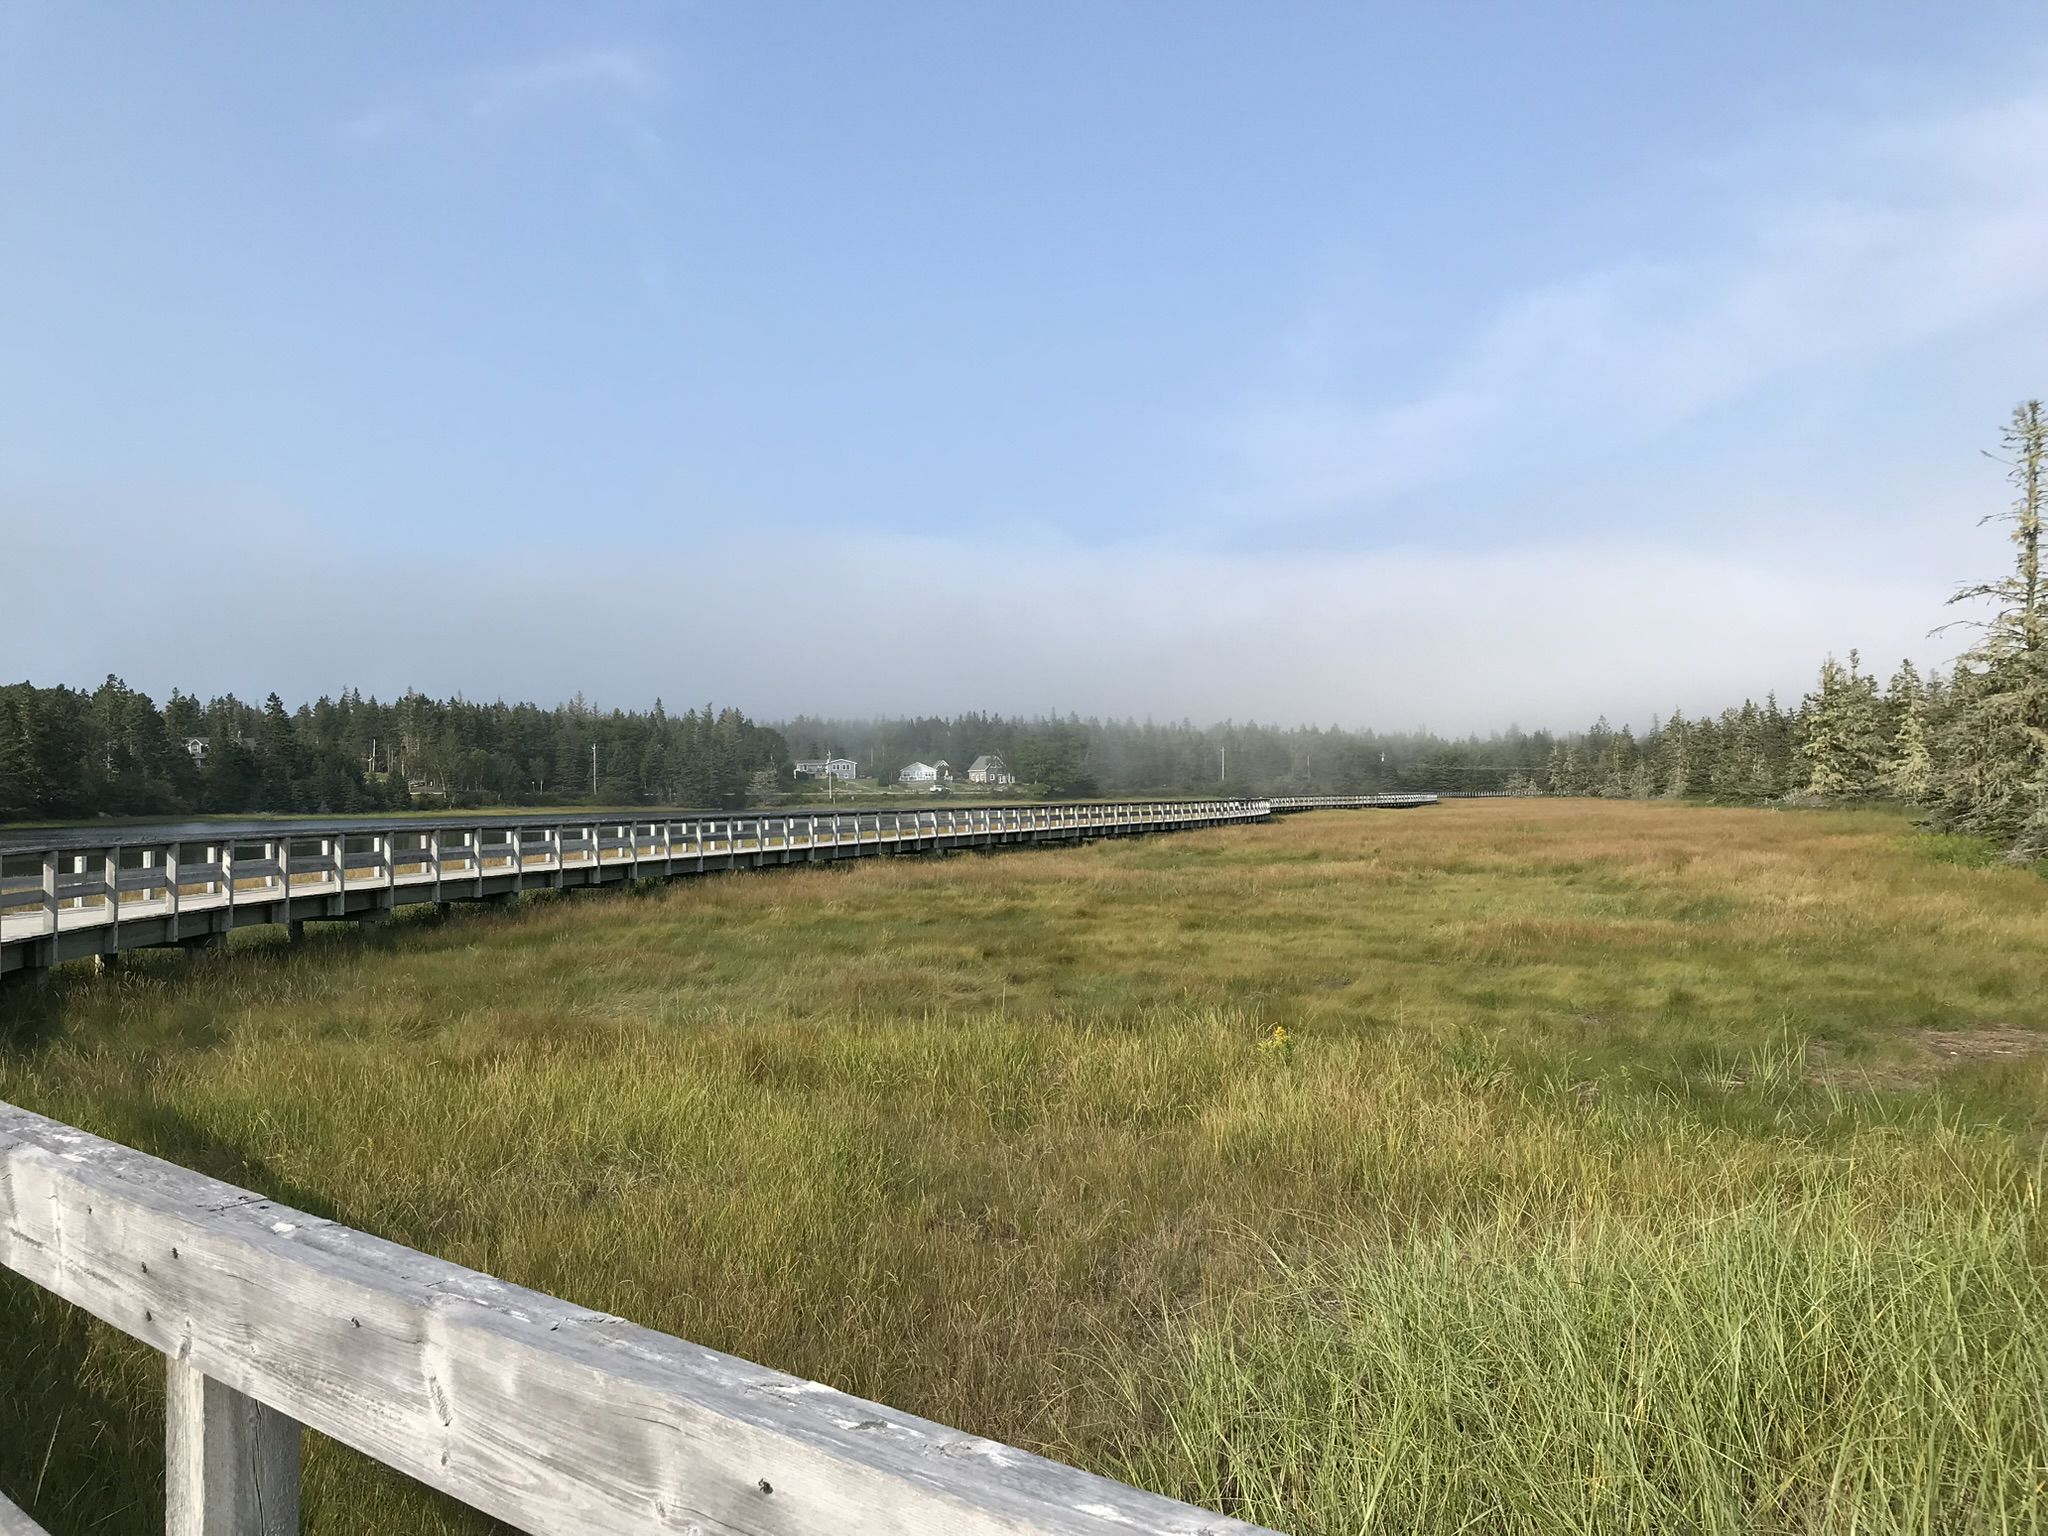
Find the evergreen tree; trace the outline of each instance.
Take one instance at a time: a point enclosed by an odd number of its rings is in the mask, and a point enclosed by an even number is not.
[[[1571,770],[1567,755],[1567,748],[1562,741],[1551,746],[1545,773],[1545,784],[1549,793],[1561,795],[1570,793],[1569,785]]]
[[[2048,418],[2038,400],[2017,407],[2003,437],[2016,496],[2010,509],[1986,519],[2010,522],[2015,555],[2013,571],[2002,579],[1964,587],[1950,601],[1990,603],[1991,617],[1974,623],[1980,632],[1977,642],[1959,658],[1950,682],[1948,730],[1940,786],[1945,821],[2013,841],[2022,857],[2048,855],[2048,604],[2044,604],[2040,555],[2045,475],[2048,471]]]
[[[1903,703],[1892,751],[1884,771],[1884,783],[1888,792],[1900,799],[1915,803],[1926,801],[1934,795],[1937,785],[1937,776],[1928,727],[1928,707],[1925,693],[1916,689]]]
[[[1680,710],[1674,710],[1659,735],[1659,793],[1666,798],[1682,798],[1686,792],[1691,775],[1691,743],[1692,729]]]
[[[48,795],[33,746],[36,735],[36,702],[32,689],[0,689],[0,817],[26,817],[47,802]]]
[[[1847,668],[1830,655],[1823,664],[1815,693],[1809,695],[1801,715],[1799,754],[1806,768],[1805,793],[1822,799],[1871,794],[1876,787],[1883,757],[1881,715],[1875,679],[1861,673],[1859,653],[1851,649]]]
[[[1741,710],[1725,710],[1717,726],[1718,749],[1709,767],[1709,791],[1718,801],[1748,801],[1768,796],[1766,767],[1763,760],[1761,715],[1752,701],[1746,701]]]
[[[1884,711],[1891,738],[1882,772],[1883,786],[1891,795],[1915,804],[1931,797],[1935,787],[1934,763],[1929,739],[1927,692],[1911,659],[1903,661],[1889,683],[1884,701]]]

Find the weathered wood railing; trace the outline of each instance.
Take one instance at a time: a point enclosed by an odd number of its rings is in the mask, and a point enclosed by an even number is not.
[[[5,1103],[0,1103],[0,1263],[168,1356],[167,1529],[174,1536],[283,1536],[297,1529],[300,1430],[318,1431],[535,1536],[711,1536],[850,1536],[886,1532],[998,1536],[1251,1536],[1258,1528],[630,1324],[329,1222]],[[0,1533],[38,1530],[0,1498]]]
[[[1434,793],[1383,793],[1378,794],[1339,796],[1302,796],[1272,797],[1267,802],[1273,811],[1281,813],[1326,809],[1400,809],[1421,807],[1437,803],[1439,796]]]
[[[368,916],[404,904],[503,898],[534,888],[587,886],[745,868],[1018,844],[1067,842],[1260,821],[1280,811],[1429,803],[1431,796],[1328,796],[1295,798],[1146,801],[806,813],[740,813],[672,819],[456,819],[391,823],[300,823],[170,839],[148,833],[52,834],[47,844],[0,850],[0,974],[143,947],[200,946],[240,926]]]

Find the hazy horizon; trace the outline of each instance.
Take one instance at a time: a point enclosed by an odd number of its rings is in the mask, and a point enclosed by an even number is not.
[[[1059,713],[1465,733],[1631,722],[1805,692],[1823,655],[1858,647],[1872,670],[1949,657],[1947,593],[2003,567],[2001,467],[1984,459],[2014,401],[2048,390],[2048,21],[2031,5],[1648,8],[978,7],[356,7],[329,13],[222,4],[119,12],[0,0],[0,480],[0,678],[306,699],[344,689],[684,708],[711,698],[760,718]]]
[[[289,712],[337,699],[351,688],[365,701],[391,707],[415,690],[441,703],[456,700],[476,705],[531,706],[545,711],[563,708],[579,700],[594,714],[649,714],[658,703],[669,716],[737,707],[752,723],[787,732],[797,726],[869,728],[976,716],[1022,724],[1077,721],[1213,731],[1227,728],[1281,733],[1318,731],[1396,738],[1432,737],[1447,741],[1492,740],[1534,735],[1577,736],[1602,723],[1612,730],[1644,733],[1670,720],[1672,710],[1655,710],[1641,719],[1616,718],[1604,712],[1573,722],[1516,719],[1469,729],[1438,728],[1426,721],[1406,725],[1379,721],[1269,717],[1257,715],[1204,717],[1063,709],[1007,711],[968,706],[946,711],[887,711],[875,713],[799,711],[778,715],[753,711],[742,699],[653,697],[638,700],[600,698],[581,688],[558,698],[514,691],[434,693],[406,688],[388,692],[346,685],[314,695],[277,695]],[[198,692],[174,683],[159,692],[139,685],[132,677],[119,680],[146,695],[161,710],[176,689],[202,703],[230,695],[246,706],[261,706],[274,690],[263,686]],[[1750,703],[1762,707],[1773,696],[1781,709],[1792,710],[1807,690],[1803,687],[1791,693],[1769,690],[1733,696],[1717,705],[1681,711],[1693,719]],[[90,694],[103,680],[0,678],[0,684],[26,682],[38,687],[66,686]],[[1871,659],[1864,657],[1863,672],[1872,672]],[[1892,669],[1879,669],[1880,683]]]

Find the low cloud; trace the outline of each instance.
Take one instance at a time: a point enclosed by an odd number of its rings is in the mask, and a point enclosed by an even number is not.
[[[663,77],[650,58],[640,52],[619,48],[584,48],[569,50],[485,71],[469,89],[468,109],[473,117],[489,118],[549,105],[570,97],[646,99],[657,92]]]
[[[542,112],[579,108],[603,111],[643,141],[651,132],[637,116],[665,90],[666,75],[655,55],[626,47],[578,47],[458,74],[371,105],[338,126],[336,135],[344,144],[369,148],[511,122]]]
[[[557,700],[579,691],[603,704],[733,702],[757,715],[998,709],[1471,730],[1630,721],[1804,690],[1822,654],[1860,643],[1870,665],[1944,654],[1926,635],[1948,586],[1944,575],[1905,576],[1802,559],[1797,551],[1709,555],[1688,548],[1585,546],[1455,554],[1414,548],[1350,554],[1202,553],[1149,542],[1098,548],[1041,540],[994,544],[888,538],[808,538],[802,562],[760,563],[747,540],[644,547],[569,578],[551,549],[511,547],[463,555],[454,581],[443,558],[367,555],[304,524],[269,516],[175,516],[29,519],[25,569],[72,569],[80,553],[66,527],[92,526],[129,556],[96,577],[95,609],[131,615],[126,625],[75,625],[72,597],[47,582],[18,587],[8,623],[8,675],[87,684],[111,670],[160,697],[172,687],[299,699],[347,687]]]
[[[1498,475],[1569,452],[1584,460],[1648,440],[1785,377],[1876,357],[2048,303],[2048,94],[2034,94],[1999,105],[1912,120],[1817,129],[1699,170],[1693,195],[1720,210],[1718,232],[1692,250],[1637,255],[1534,286],[1501,306],[1435,379],[1403,398],[1372,400],[1315,388],[1269,390],[1249,404],[1224,432],[1240,475],[1233,505],[1245,520],[1297,518],[1366,505],[1469,477]]]
[[[380,106],[366,109],[342,124],[337,132],[345,143],[366,147],[380,144],[409,134],[419,126],[419,116],[409,108],[397,106]]]

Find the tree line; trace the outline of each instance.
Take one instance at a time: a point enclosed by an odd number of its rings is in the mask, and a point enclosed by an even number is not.
[[[415,692],[387,704],[352,691],[289,710],[274,693],[259,708],[230,696],[204,701],[176,690],[161,708],[112,676],[92,691],[18,684],[0,687],[0,818],[256,811],[351,812],[429,803],[723,806],[772,803],[791,788],[791,758],[844,754],[886,783],[908,762],[945,760],[959,773],[981,753],[1000,754],[1026,789],[1058,797],[1159,793],[1249,795],[1441,790],[1744,802],[1888,797],[1927,807],[1937,825],[1993,836],[2024,857],[2048,857],[2048,614],[2044,609],[2039,548],[2048,422],[2038,401],[2017,407],[2002,439],[2016,497],[2004,513],[2014,552],[2009,573],[1958,591],[1971,641],[1947,671],[1924,677],[1906,661],[1882,684],[1854,650],[1823,662],[1813,691],[1789,706],[1771,696],[1691,719],[1676,709],[1641,732],[1600,721],[1578,732],[1518,730],[1448,739],[1431,733],[1067,717],[1025,719],[980,713],[885,720],[798,717],[775,728],[728,709],[597,711],[578,698],[560,707],[434,699]]]
[[[650,711],[595,710],[578,698],[557,707],[434,699],[415,692],[387,704],[352,691],[288,709],[274,692],[258,707],[228,694],[205,701],[176,690],[161,707],[112,675],[94,689],[0,685],[0,819],[257,812],[362,812],[430,805],[569,803],[735,806],[776,787],[789,758],[781,735],[732,709],[710,706],[670,715],[659,701]]]

